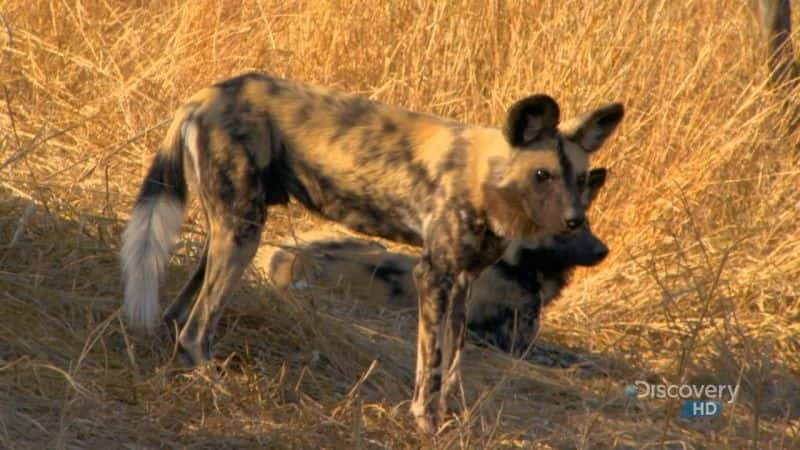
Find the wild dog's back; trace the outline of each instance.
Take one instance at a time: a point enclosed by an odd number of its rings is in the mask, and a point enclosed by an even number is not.
[[[229,158],[227,149],[241,143],[249,150],[253,168],[261,171],[272,203],[285,203],[291,195],[313,211],[361,232],[420,246],[424,218],[437,191],[462,189],[464,197],[469,197],[470,181],[479,179],[482,174],[454,174],[467,168],[467,150],[469,145],[490,151],[508,151],[500,130],[466,126],[440,117],[412,112],[354,95],[345,94],[314,86],[252,73],[220,83],[199,93],[189,101],[195,111],[193,117],[206,135],[200,138],[210,140],[221,159]],[[231,160],[230,165],[243,169],[247,166]]]

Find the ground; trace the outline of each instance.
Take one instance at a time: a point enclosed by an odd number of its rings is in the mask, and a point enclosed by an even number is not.
[[[714,0],[678,2],[543,0],[534,8],[526,2],[399,1],[384,5],[328,1],[65,2],[12,0],[0,3],[0,335],[0,448],[256,448],[416,448],[420,447],[513,448],[797,448],[800,444],[800,151],[797,128],[798,91],[768,86],[762,46],[749,2]],[[463,361],[464,413],[433,441],[415,434],[407,409],[413,385],[415,338],[413,311],[377,310],[355,302],[342,290],[322,288],[300,295],[278,295],[258,269],[250,270],[222,321],[215,370],[186,371],[170,362],[173,349],[165,329],[155,338],[131,334],[120,321],[119,239],[141,181],[173,110],[200,87],[252,69],[363,94],[380,101],[477,124],[499,124],[509,103],[528,94],[545,91],[560,101],[565,117],[608,101],[622,101],[628,110],[622,126],[593,162],[610,168],[609,180],[590,214],[593,228],[613,252],[601,266],[584,270],[544,317],[542,343],[574,353],[582,362],[567,369],[546,367],[469,345]],[[741,384],[739,396],[717,418],[680,419],[681,401],[628,398],[624,388],[637,379],[668,384]],[[203,229],[192,207],[163,288],[163,300],[175,295],[195,264]],[[280,243],[296,230],[327,226],[295,205],[272,209],[264,245]]]

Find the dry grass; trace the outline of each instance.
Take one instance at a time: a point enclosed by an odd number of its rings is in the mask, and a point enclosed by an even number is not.
[[[1,0],[0,64],[0,448],[288,447],[297,448],[420,447],[406,412],[413,381],[413,314],[347,317],[347,297],[322,294],[309,298],[278,298],[258,273],[251,273],[226,316],[216,354],[224,359],[220,375],[182,372],[168,363],[171,351],[165,338],[155,341],[128,335],[117,317],[122,294],[115,254],[122,228],[144,172],[173,108],[201,86],[252,69],[359,92],[382,101],[475,123],[498,124],[508,103],[524,94],[547,91],[559,99],[568,115],[610,99],[624,101],[629,112],[620,131],[598,158],[613,174],[592,215],[596,230],[614,251],[604,265],[583,273],[546,316],[543,341],[569,347],[592,363],[575,370],[544,369],[485,349],[468,348],[464,370],[468,413],[435,443],[443,447],[641,448],[660,447],[797,448],[800,443],[800,152],[790,123],[800,95],[770,92],[748,3],[735,0],[640,1],[543,0],[539,2],[399,1],[384,5],[338,1],[149,2]],[[624,398],[623,386],[634,380],[742,383],[740,396],[717,420],[678,420],[678,402]],[[166,296],[174,295],[194,263],[200,232],[194,210],[169,275]],[[321,225],[297,207],[273,211],[264,240],[278,242],[292,229]]]

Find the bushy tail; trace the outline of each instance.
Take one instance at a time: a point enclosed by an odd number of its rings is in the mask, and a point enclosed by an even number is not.
[[[162,145],[153,162],[144,181],[129,221],[122,236],[121,259],[124,283],[124,316],[128,324],[134,329],[152,332],[159,322],[160,308],[158,296],[159,280],[165,270],[171,252],[182,225],[187,193],[183,162],[183,143],[182,128],[185,118],[185,113],[179,113],[173,122]]]

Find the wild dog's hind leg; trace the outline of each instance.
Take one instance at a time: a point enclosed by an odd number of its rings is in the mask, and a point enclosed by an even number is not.
[[[251,215],[249,219],[243,218],[224,217],[211,221],[209,241],[203,285],[186,322],[179,335],[179,353],[188,365],[198,365],[211,360],[211,348],[217,323],[223,309],[225,298],[239,281],[244,271],[254,257],[259,243],[263,220]],[[236,222],[249,221],[249,225],[236,224]]]
[[[197,365],[211,360],[211,347],[217,322],[222,311],[226,297],[239,281],[244,271],[255,255],[266,216],[266,195],[263,169],[254,166],[253,152],[233,141],[226,134],[209,132],[206,128],[199,127],[199,154],[197,158],[200,176],[198,185],[201,202],[208,221],[208,241],[206,255],[192,280],[188,284],[174,308],[170,308],[179,320],[190,303],[190,294],[197,289],[197,280],[202,274],[203,280],[196,299],[180,332],[178,340],[180,357],[189,365]]]
[[[172,331],[176,330],[180,332],[187,320],[195,299],[204,281],[207,263],[209,241],[208,236],[204,242],[199,263],[193,275],[186,283],[179,294],[168,307],[163,314],[163,320]]]
[[[188,318],[198,293],[202,286],[205,276],[209,247],[209,236],[206,235],[200,255],[200,260],[196,269],[192,276],[183,287],[178,295],[167,308],[162,316],[162,318],[170,330],[170,336],[173,336],[172,331],[178,330],[174,336],[177,340],[177,335],[183,328]],[[201,188],[199,196],[204,215],[205,229],[210,230],[210,223],[208,215],[209,208],[204,198],[204,194]]]

